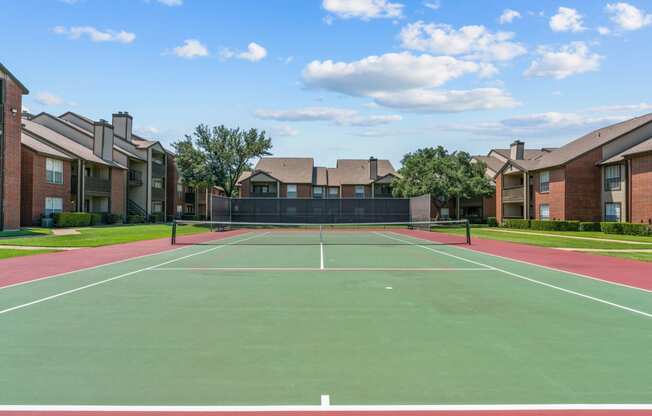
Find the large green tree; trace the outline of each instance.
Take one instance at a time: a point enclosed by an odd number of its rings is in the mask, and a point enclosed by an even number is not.
[[[202,124],[196,127],[192,135],[186,135],[185,138],[173,144],[176,151],[176,162],[183,182],[191,186],[219,186],[223,187],[227,196],[235,196],[237,180],[244,171],[251,169],[250,161],[254,158],[269,155],[272,147],[271,138],[267,137],[265,131],[260,132],[256,129],[243,130],[239,128],[231,129],[221,125],[217,127],[211,127]]]
[[[490,180],[486,176],[484,163],[474,162],[469,154],[461,151],[450,153],[441,145],[434,148],[425,148],[406,154],[402,160],[402,167],[399,171],[401,177],[393,182],[393,191],[396,196],[411,197],[429,194],[433,197],[433,201],[439,211],[450,199],[466,199],[490,196],[495,192]]]

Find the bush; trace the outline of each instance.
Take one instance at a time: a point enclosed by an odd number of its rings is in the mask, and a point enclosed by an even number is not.
[[[197,221],[200,219],[198,215],[192,214],[183,214],[181,217],[182,220],[186,220]]]
[[[90,213],[91,219],[91,225],[99,225],[103,223],[104,223],[104,214],[102,213]]]
[[[92,221],[91,214],[82,212],[63,212],[54,214],[54,219],[56,227],[81,227],[90,226]]]
[[[506,228],[523,229],[529,229],[530,227],[530,220],[522,219],[506,219],[502,221],[502,226]]]
[[[487,225],[490,227],[498,227],[498,225],[499,225],[497,220],[496,217],[488,217],[487,220]]]
[[[164,222],[165,218],[165,214],[163,213],[152,213],[149,217],[149,222],[153,223],[157,223]]]
[[[107,214],[105,218],[106,224],[120,224],[123,222],[123,218],[121,215],[117,214]]]
[[[623,229],[623,233],[627,235],[633,235],[644,236],[651,235],[652,231],[650,227],[646,224],[628,223],[622,223]]]
[[[579,231],[601,231],[601,224],[598,222],[580,222],[579,227]]]
[[[623,234],[623,223],[617,222],[601,222],[601,231],[608,234]]]
[[[145,222],[145,220],[144,216],[140,215],[129,215],[127,218],[127,223],[132,224],[140,224]]]
[[[539,220],[531,220],[530,224],[530,228],[534,230],[559,231],[578,231],[580,225],[579,221],[561,221]]]

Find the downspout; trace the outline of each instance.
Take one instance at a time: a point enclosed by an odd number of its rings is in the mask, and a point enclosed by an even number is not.
[[[4,114],[5,92],[5,79],[0,79],[0,153],[0,230],[4,230],[4,185],[5,177],[4,170],[5,148],[5,119]]]

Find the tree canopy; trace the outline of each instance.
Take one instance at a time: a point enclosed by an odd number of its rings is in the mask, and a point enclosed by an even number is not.
[[[173,144],[176,151],[176,163],[183,182],[191,186],[222,186],[227,196],[234,196],[236,189],[237,180],[244,171],[251,169],[251,159],[272,154],[268,151],[272,148],[271,138],[267,137],[265,131],[260,132],[256,129],[243,130],[239,128],[231,129],[221,125],[217,127],[212,127],[202,124],[195,128],[192,136],[188,135],[183,139]]]
[[[402,160],[402,167],[399,171],[402,177],[394,181],[393,191],[396,196],[409,197],[431,194],[436,205],[439,209],[448,201],[453,198],[472,198],[489,196],[495,193],[490,181],[486,176],[484,163],[473,162],[470,154],[461,151],[449,153],[444,147],[438,146],[434,148],[425,148],[406,154]]]

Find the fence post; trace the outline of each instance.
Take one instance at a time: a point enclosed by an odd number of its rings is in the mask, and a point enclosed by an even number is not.
[[[470,222],[467,218],[466,221],[466,236],[467,244],[470,245],[471,245],[471,237],[470,226]]]
[[[172,229],[171,244],[171,245],[175,245],[176,244],[176,240],[177,222],[175,218],[173,221]]]

